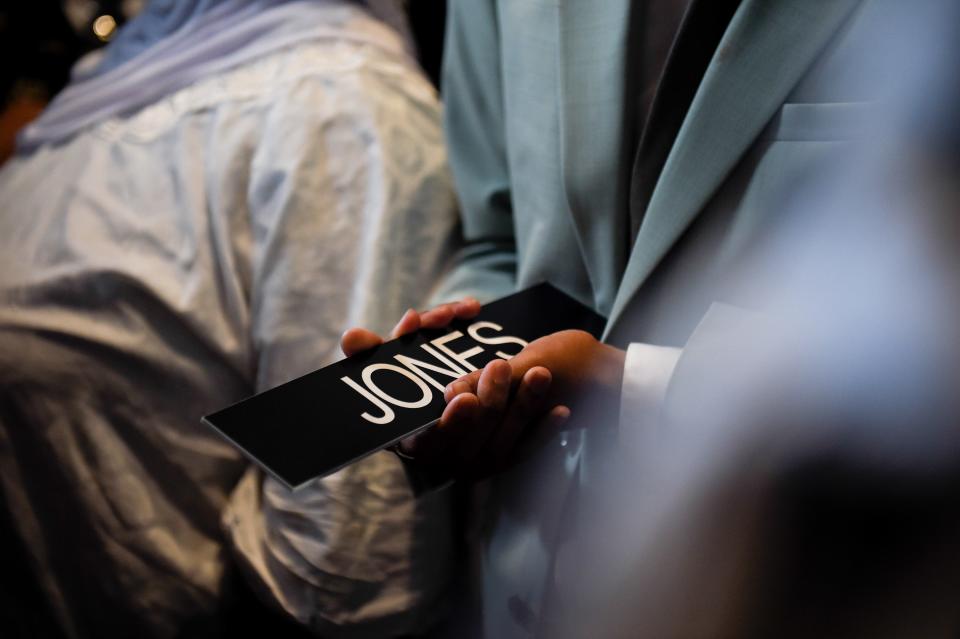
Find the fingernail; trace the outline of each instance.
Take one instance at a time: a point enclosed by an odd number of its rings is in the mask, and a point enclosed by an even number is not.
[[[416,313],[415,309],[409,308],[403,315],[399,321],[398,321],[393,330],[395,332],[406,322],[412,313]]]
[[[498,385],[504,385],[510,382],[511,369],[507,366],[501,366],[497,365],[493,372],[493,382]]]

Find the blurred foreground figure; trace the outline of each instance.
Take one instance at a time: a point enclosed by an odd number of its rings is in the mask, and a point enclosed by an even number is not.
[[[605,465],[584,490],[577,516],[571,518],[562,571],[555,574],[556,596],[549,612],[547,637],[844,637],[960,637],[960,392],[960,222],[960,89],[960,9],[949,2],[872,3],[871,31],[883,37],[884,47],[855,50],[850,57],[860,75],[874,79],[875,99],[859,124],[862,129],[840,161],[819,165],[780,193],[784,211],[778,223],[767,228],[725,277],[723,300],[705,314],[685,346],[661,402],[645,423],[625,412],[619,430],[636,436],[608,446],[593,460]]]
[[[336,360],[337,339],[345,327],[359,323],[386,328],[404,309],[422,302],[442,264],[455,218],[434,91],[411,57],[399,8],[390,2],[261,2],[201,0],[153,3],[117,36],[100,58],[81,61],[69,86],[21,136],[19,153],[0,174],[0,486],[19,540],[59,626],[68,636],[209,636],[244,625],[254,607],[230,598],[239,583],[219,521],[247,465],[234,449],[198,423],[201,415]],[[443,589],[449,549],[443,493],[415,500],[398,459],[384,452],[291,496],[250,470],[233,499],[224,525],[251,582],[262,596],[315,630],[355,630],[378,636],[419,632],[428,626]]]
[[[876,152],[896,152],[871,166],[872,176],[843,174],[854,183],[832,184],[827,192],[805,192],[789,205],[798,218],[780,230],[731,282],[744,305],[716,305],[705,317],[685,347],[655,418],[620,424],[644,430],[632,446],[608,447],[595,457],[605,476],[583,492],[580,510],[567,521],[563,571],[555,574],[556,597],[547,615],[548,637],[738,637],[953,638],[960,635],[957,595],[960,590],[960,374],[960,226],[960,165],[901,138]]]

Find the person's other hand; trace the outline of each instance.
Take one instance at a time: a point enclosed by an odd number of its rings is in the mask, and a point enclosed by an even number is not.
[[[455,319],[469,319],[474,317],[480,312],[481,304],[475,299],[469,297],[459,301],[438,306],[428,311],[420,312],[410,308],[392,330],[388,339],[393,339],[423,328],[431,329],[442,328],[448,325]],[[351,328],[342,335],[340,343],[341,349],[347,357],[369,349],[383,343],[384,339],[371,331],[361,328]]]
[[[625,352],[602,343],[585,331],[565,330],[535,340],[510,360],[496,360],[450,384],[444,393],[448,404],[437,426],[416,437],[404,441],[401,451],[424,463],[447,466],[455,475],[480,478],[502,470],[552,436],[563,427],[571,413],[569,405],[576,407],[584,397],[595,401],[588,410],[601,406],[618,405]]]

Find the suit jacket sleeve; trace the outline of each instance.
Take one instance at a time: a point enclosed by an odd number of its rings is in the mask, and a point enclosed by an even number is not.
[[[449,155],[461,206],[463,246],[451,272],[434,297],[436,303],[472,295],[484,302],[511,293],[515,288],[517,259],[507,157],[502,88],[497,5],[493,0],[453,0],[449,6],[445,55],[442,81],[445,103],[445,130],[449,147]]]

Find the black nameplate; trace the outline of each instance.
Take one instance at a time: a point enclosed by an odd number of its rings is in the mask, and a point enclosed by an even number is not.
[[[456,321],[443,330],[422,330],[338,362],[206,416],[202,419],[290,489],[328,474],[430,426],[438,420],[444,408],[443,389],[451,381],[499,357],[505,359],[514,355],[529,341],[560,330],[575,328],[586,330],[599,337],[605,322],[601,316],[548,284],[541,284],[485,305],[476,319]]]

